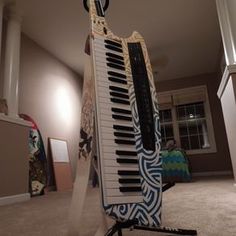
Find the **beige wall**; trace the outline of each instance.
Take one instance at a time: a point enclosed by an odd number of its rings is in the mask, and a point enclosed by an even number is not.
[[[232,170],[229,152],[228,145],[223,117],[220,101],[217,96],[217,91],[219,84],[219,75],[215,74],[208,75],[202,75],[190,78],[186,78],[166,81],[156,83],[157,92],[162,92],[170,90],[180,89],[190,87],[202,85],[206,85],[208,90],[209,100],[211,111],[215,136],[216,145],[217,149],[217,153],[201,154],[193,155],[189,156],[191,167],[193,172],[223,171]]]
[[[9,122],[0,120],[0,131],[1,129],[0,136],[0,198],[3,197],[14,195],[24,194],[28,192],[29,163],[28,160],[29,157],[28,152],[28,139],[29,127],[23,126],[18,124],[14,124]]]
[[[47,146],[49,137],[67,140],[72,167],[73,175],[75,174],[76,163],[78,154],[79,131],[80,125],[81,94],[82,88],[82,79],[69,68],[55,58],[24,35],[22,36],[21,51],[20,78],[19,93],[19,113],[23,113],[27,114],[33,118],[37,124],[41,132],[44,141],[46,152],[48,152]]]

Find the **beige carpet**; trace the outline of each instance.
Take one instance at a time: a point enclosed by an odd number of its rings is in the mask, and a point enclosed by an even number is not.
[[[186,183],[178,184],[170,190],[164,193],[163,198],[163,225],[173,227],[197,229],[200,236],[236,236],[236,187],[233,186],[233,179],[228,177],[223,177],[219,178],[196,179],[191,183]],[[67,233],[68,217],[68,212],[71,196],[71,192],[60,193],[58,192],[52,192],[46,195],[32,198],[30,201],[24,203],[0,207],[0,236],[53,236],[65,236]],[[83,219],[84,223],[83,228],[84,236],[93,236],[98,226],[98,212],[100,208],[98,189],[94,189],[90,188],[89,191]],[[124,231],[123,236],[144,236],[163,235],[159,233],[150,233],[139,231]]]

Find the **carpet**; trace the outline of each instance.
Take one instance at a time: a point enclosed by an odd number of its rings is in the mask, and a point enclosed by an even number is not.
[[[236,187],[233,185],[234,181],[232,177],[212,177],[210,178],[201,178],[195,179],[190,183],[179,183],[169,190],[163,193],[162,221],[164,226],[188,229],[196,229],[199,236],[236,236]],[[63,236],[67,235],[68,225],[68,214],[72,192],[49,192],[43,196],[33,197],[30,201],[22,203],[5,206],[0,207],[0,236]],[[98,188],[89,187],[85,205],[85,209],[83,217],[84,222],[82,231],[84,236],[93,236],[97,229],[99,220],[98,218],[100,207],[99,192]],[[123,236],[157,236],[163,234],[154,232],[134,231],[124,230]]]

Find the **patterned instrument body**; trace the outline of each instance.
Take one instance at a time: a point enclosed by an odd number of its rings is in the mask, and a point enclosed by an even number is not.
[[[138,225],[153,227],[159,227],[161,223],[162,182],[161,173],[161,158],[159,154],[160,148],[160,134],[158,106],[157,107],[156,95],[151,66],[148,55],[146,45],[140,33],[134,32],[130,38],[120,38],[114,35],[109,29],[103,16],[98,16],[97,11],[96,0],[90,0],[90,15],[92,28],[91,39],[92,56],[93,60],[96,108],[96,117],[95,121],[97,133],[97,148],[99,164],[100,186],[101,190],[103,207],[107,215],[119,221],[136,220]],[[129,95],[129,103],[131,112],[135,143],[135,148],[137,153],[138,167],[140,175],[142,193],[143,194],[132,198],[132,193],[129,198],[125,198],[126,194],[122,198],[122,193],[118,200],[112,200],[112,196],[108,196],[107,183],[110,180],[106,180],[106,168],[103,167],[106,162],[104,155],[104,137],[103,122],[101,117],[105,111],[109,112],[109,109],[105,110],[101,103],[102,95],[110,92],[103,90],[99,87],[101,74],[97,68],[98,64],[97,54],[96,50],[97,42],[101,42],[105,40],[110,40],[114,42],[117,42],[122,45],[125,68],[125,73],[127,81],[127,87]],[[141,46],[146,68],[147,75],[150,89],[153,119],[154,129],[154,144],[155,148],[152,150],[147,150],[144,146],[141,132],[140,121],[140,116],[138,109],[130,58],[130,52],[128,46],[131,43],[139,43]]]

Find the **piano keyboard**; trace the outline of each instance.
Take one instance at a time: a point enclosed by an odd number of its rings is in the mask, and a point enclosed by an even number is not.
[[[97,35],[93,40],[93,58],[95,67],[96,87],[96,105],[99,139],[101,175],[103,192],[103,198],[106,204],[117,204],[142,202],[143,198],[141,186],[141,177],[139,171],[138,154],[137,156],[135,137],[132,119],[133,121],[130,103],[130,97],[128,87],[128,83],[126,76],[126,70],[124,61],[122,45],[114,41],[105,39]]]

